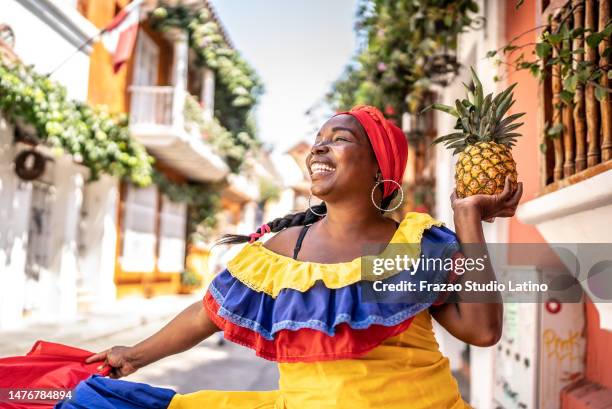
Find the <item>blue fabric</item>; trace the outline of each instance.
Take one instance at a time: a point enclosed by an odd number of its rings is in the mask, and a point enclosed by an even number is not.
[[[372,325],[395,326],[412,317],[435,302],[438,294],[433,292],[408,294],[404,292],[378,294],[373,291],[371,282],[362,281],[339,289],[328,289],[321,281],[305,292],[289,289],[282,289],[276,299],[263,292],[256,292],[231,275],[227,269],[216,277],[209,287],[209,291],[219,306],[218,315],[236,324],[255,331],[268,340],[274,339],[274,334],[282,330],[296,330],[307,328],[318,330],[331,336],[335,335],[335,327],[342,323],[347,323],[352,329],[366,329]],[[421,244],[421,253],[428,258],[450,258],[459,248],[455,233],[444,227],[433,227],[425,232]],[[447,281],[448,272],[440,271],[419,271],[415,274],[405,271],[382,281],[384,283],[416,282],[422,279],[435,284]]]
[[[72,398],[60,402],[55,405],[54,409],[166,409],[170,403],[176,392],[170,389],[155,387],[141,383],[132,382],[107,378],[98,375],[94,375],[89,378],[80,382],[72,392]]]

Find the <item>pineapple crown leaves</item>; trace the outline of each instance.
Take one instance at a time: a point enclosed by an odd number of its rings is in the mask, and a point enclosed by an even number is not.
[[[521,133],[512,132],[524,124],[514,122],[526,113],[518,113],[504,117],[508,111],[515,103],[513,91],[517,84],[513,84],[497,95],[490,94],[484,95],[482,84],[473,68],[470,68],[472,82],[468,84],[463,83],[467,93],[467,98],[456,100],[454,106],[435,103],[423,110],[435,109],[449,114],[457,118],[455,128],[456,132],[436,138],[432,143],[443,143],[447,149],[452,149],[454,154],[461,152],[468,146],[481,142],[494,142],[510,147],[514,146],[516,138],[521,136]]]

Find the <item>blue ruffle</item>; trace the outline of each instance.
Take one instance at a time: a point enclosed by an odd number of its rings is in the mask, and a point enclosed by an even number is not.
[[[257,292],[242,283],[226,269],[215,278],[208,289],[219,306],[219,315],[235,324],[255,331],[268,340],[272,340],[277,332],[283,330],[296,330],[308,328],[323,332],[330,336],[334,335],[336,326],[345,323],[354,329],[366,329],[372,325],[395,326],[423,311],[436,301],[438,294],[433,292],[427,293],[386,293],[373,295],[372,282],[361,282],[338,289],[328,289],[322,282],[318,282],[306,292],[301,292],[291,289],[282,289],[276,299],[262,292]],[[433,227],[425,232],[421,245],[422,254],[429,258],[439,257],[444,258],[451,257],[459,248],[456,237],[453,232],[443,227]],[[386,284],[426,280],[432,283],[441,283],[447,280],[448,272],[440,271],[420,271],[415,274],[405,271],[382,281]]]
[[[146,384],[102,377],[98,375],[94,375],[80,382],[72,392],[71,398],[60,402],[55,405],[53,409],[166,409],[170,403],[176,392],[170,389],[150,386]]]

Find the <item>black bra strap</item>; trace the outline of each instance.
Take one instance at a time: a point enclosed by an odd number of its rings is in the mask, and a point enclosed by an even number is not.
[[[311,225],[305,225],[300,232],[300,233],[296,242],[293,253],[293,259],[297,259],[298,254],[301,248],[303,240],[305,236],[307,231]],[[399,222],[395,221],[397,228],[399,228],[400,224]]]
[[[299,236],[296,242],[293,253],[293,259],[297,259],[298,254],[301,248],[303,240],[310,225],[305,225],[300,232]]]

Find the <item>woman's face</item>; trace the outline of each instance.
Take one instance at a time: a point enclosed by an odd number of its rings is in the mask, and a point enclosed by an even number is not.
[[[320,130],[306,160],[306,164],[311,177],[311,193],[324,201],[331,201],[345,198],[350,195],[361,195],[365,193],[364,198],[368,200],[378,169],[378,165],[369,140],[362,127],[356,119],[350,115],[345,114],[335,116],[326,122]]]

